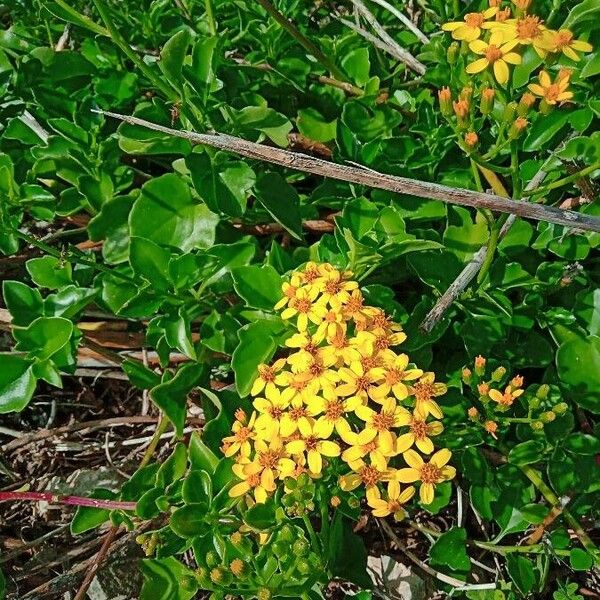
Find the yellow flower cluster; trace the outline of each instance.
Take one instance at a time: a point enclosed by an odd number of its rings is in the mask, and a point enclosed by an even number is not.
[[[441,433],[443,413],[434,398],[446,392],[446,386],[435,382],[435,375],[412,366],[407,355],[392,350],[407,338],[399,325],[391,321],[383,310],[367,305],[351,273],[337,270],[332,265],[309,262],[301,272],[295,272],[283,286],[283,297],[275,307],[283,318],[292,322],[296,330],[285,342],[290,354],[267,365],[260,365],[252,390],[254,411],[249,418],[240,411],[229,436],[222,441],[225,456],[235,457],[234,473],[241,479],[230,491],[232,498],[252,493],[257,502],[262,502],[274,492],[279,481],[305,473],[317,479],[331,459],[341,459],[350,472],[340,478],[340,487],[346,492],[364,485],[368,502],[376,516],[394,515],[398,519],[404,516],[403,506],[415,493],[414,485],[402,489],[400,484],[420,482],[420,498],[425,505],[433,502],[435,485],[455,477],[455,469],[447,464],[452,454],[446,448],[435,452],[431,438]]]
[[[501,8],[502,2],[498,0],[490,0],[490,8],[483,11],[466,14],[463,21],[450,22],[443,25],[442,29],[449,31],[454,39],[467,43],[471,52],[480,57],[469,64],[466,68],[467,73],[472,74],[479,73],[491,67],[497,81],[502,85],[506,84],[510,76],[509,65],[519,65],[522,59],[518,51],[531,46],[543,60],[550,54],[562,53],[574,61],[580,61],[580,52],[591,52],[593,48],[588,42],[575,39],[573,33],[567,29],[552,30],[546,27],[540,17],[527,12],[530,2],[525,0],[513,0],[512,5]],[[548,95],[556,100],[559,95],[565,93],[564,89],[545,87],[540,78],[541,89],[546,89],[544,96]],[[557,82],[551,85],[559,86]]]

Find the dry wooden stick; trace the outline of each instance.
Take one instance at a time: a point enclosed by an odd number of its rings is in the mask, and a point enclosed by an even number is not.
[[[97,110],[96,112],[136,125],[188,140],[193,143],[214,147],[253,159],[264,161],[292,169],[311,173],[335,179],[422,198],[427,198],[479,209],[484,208],[499,212],[514,214],[521,217],[553,223],[576,229],[600,232],[600,218],[554,207],[508,199],[497,195],[450,187],[438,184],[385,174],[369,169],[333,163],[314,157],[252,142],[234,136],[218,134],[204,134],[173,129],[132,116],[107,111]]]
[[[414,33],[423,44],[429,43],[429,38],[407,17],[400,11],[388,2],[385,0],[371,0],[376,4],[384,8],[399,19],[407,28]]]
[[[420,75],[423,75],[426,71],[425,65],[419,61],[407,50],[398,44],[387,32],[361,0],[351,0],[353,4],[375,31],[379,37],[389,48],[393,49],[396,56],[405,64]]]

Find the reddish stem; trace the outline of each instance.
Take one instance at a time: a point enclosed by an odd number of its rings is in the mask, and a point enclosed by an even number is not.
[[[45,501],[52,504],[57,504],[81,506],[103,509],[114,510],[135,510],[136,502],[113,501],[109,500],[75,496],[69,496],[59,495],[47,492],[0,492],[0,502],[13,500],[22,501]]]

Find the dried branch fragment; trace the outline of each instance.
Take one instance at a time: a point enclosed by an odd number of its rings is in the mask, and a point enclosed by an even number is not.
[[[229,135],[213,134],[203,134],[178,130],[163,126],[136,117],[100,110],[96,112],[136,125],[188,140],[193,143],[206,145],[254,159],[268,162],[301,171],[402,194],[407,194],[480,209],[485,208],[496,211],[583,230],[600,232],[600,218],[544,205],[508,199],[498,196],[390,175],[371,170],[328,162],[321,159],[277,148],[266,146]]]

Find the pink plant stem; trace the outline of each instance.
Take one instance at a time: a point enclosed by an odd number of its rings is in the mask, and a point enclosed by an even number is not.
[[[136,502],[132,502],[116,501],[75,496],[67,496],[59,495],[47,492],[0,492],[0,502],[13,500],[20,501],[32,501],[36,502],[43,501],[53,504],[73,505],[112,510],[135,510]]]

